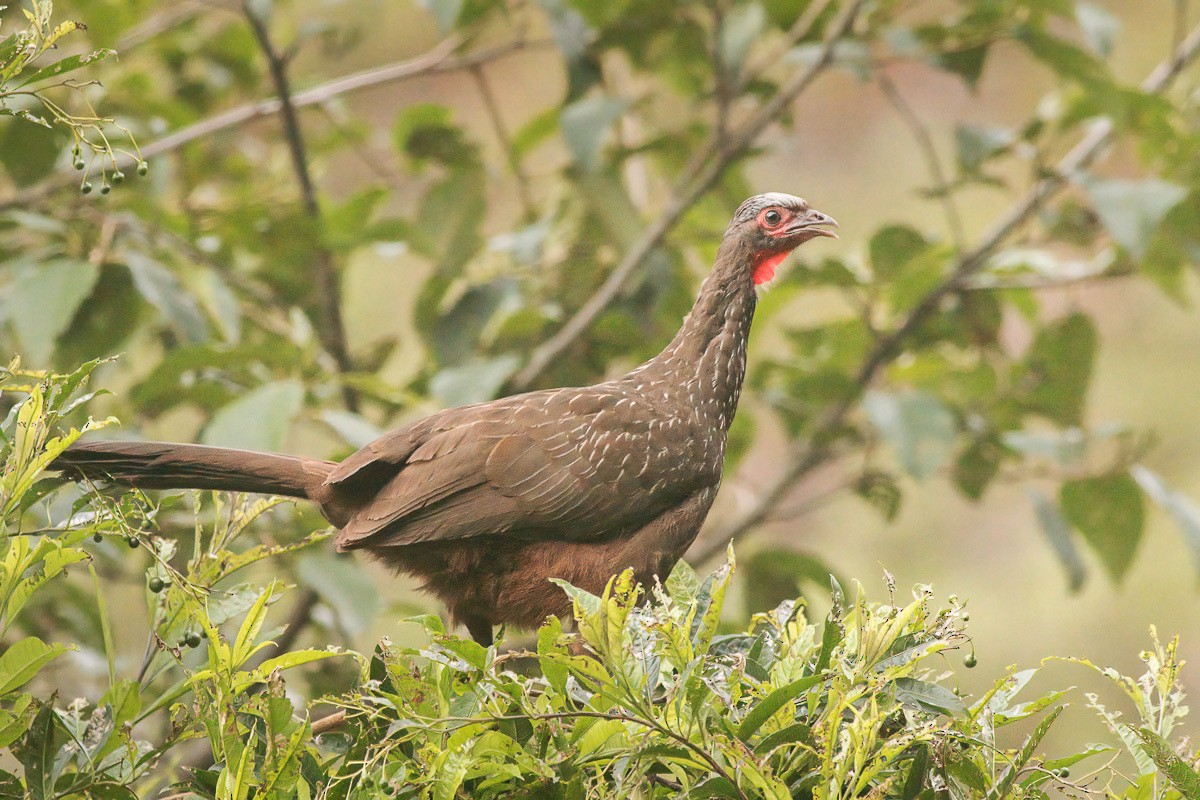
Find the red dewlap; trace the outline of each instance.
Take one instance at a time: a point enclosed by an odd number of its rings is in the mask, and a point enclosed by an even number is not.
[[[753,275],[753,280],[755,285],[761,285],[771,280],[774,276],[776,268],[787,256],[788,251],[771,254],[766,254],[760,257],[756,264]]]

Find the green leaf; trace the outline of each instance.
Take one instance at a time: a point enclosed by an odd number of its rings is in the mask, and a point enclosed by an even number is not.
[[[1141,727],[1134,730],[1147,754],[1161,771],[1165,773],[1172,784],[1186,798],[1200,798],[1200,775],[1195,771],[1177,755],[1170,743],[1149,728]]]
[[[1121,22],[1109,11],[1091,2],[1078,2],[1075,8],[1075,17],[1085,37],[1090,49],[1101,58],[1107,58],[1112,52],[1113,46],[1121,28]]]
[[[57,751],[55,739],[57,716],[51,703],[42,704],[29,729],[16,751],[19,760],[24,769],[26,786],[30,800],[44,800],[55,797],[54,786],[54,763]]]
[[[201,438],[204,444],[273,452],[282,449],[293,420],[299,412],[304,398],[304,390],[297,381],[288,380],[265,384],[245,394],[218,410],[204,430]]]
[[[901,463],[910,474],[919,479],[931,476],[948,461],[956,432],[956,423],[953,415],[935,396],[922,391],[916,390],[893,394],[877,391],[868,392],[863,402],[868,417],[886,440],[895,447]]]
[[[439,34],[444,36],[454,28],[462,11],[464,4],[464,0],[418,0],[433,15],[438,28]]]
[[[125,256],[125,262],[137,289],[144,299],[160,312],[168,324],[172,327],[189,343],[197,344],[206,340],[209,333],[207,320],[196,300],[173,273],[156,261],[138,252],[128,252]]]
[[[1181,185],[1155,178],[1137,180],[1085,178],[1082,182],[1102,223],[1115,240],[1139,260],[1145,256],[1152,236],[1167,213],[1181,202],[1188,195],[1188,189]]]
[[[0,697],[10,694],[18,689],[34,677],[41,668],[71,648],[60,644],[47,645],[37,638],[31,636],[20,640],[5,649],[0,658]]]
[[[34,364],[48,365],[54,351],[56,339],[67,329],[80,305],[91,292],[99,275],[97,267],[85,261],[55,260],[37,266],[30,264],[16,271],[16,277],[8,287],[2,313],[12,325],[25,354]]]
[[[1083,407],[1091,375],[1098,339],[1094,325],[1089,317],[1082,313],[1073,313],[1039,331],[1025,356],[1024,401],[1029,410],[1039,413],[1064,426],[1081,425]]]
[[[929,243],[920,233],[910,226],[896,225],[882,228],[872,236],[869,245],[870,260],[875,276],[882,281],[891,281],[899,278],[909,264],[928,249]]]
[[[329,552],[310,552],[297,561],[297,572],[300,582],[316,592],[336,613],[340,622],[350,634],[364,633],[374,621],[380,607],[380,596],[375,586],[355,560]]]
[[[967,708],[961,699],[948,689],[942,686],[911,678],[902,677],[896,679],[893,684],[896,700],[904,704],[917,707],[927,711],[953,716],[962,716],[966,714]]]
[[[736,735],[743,741],[747,741],[773,716],[786,704],[794,700],[800,695],[824,681],[824,675],[817,674],[798,679],[774,690],[752,707],[750,711],[738,726]]]
[[[31,73],[21,75],[18,85],[25,86],[44,80],[61,76],[91,64],[116,55],[116,51],[109,49],[103,49],[84,54],[69,56],[39,69]]]
[[[1135,480],[1127,474],[1113,474],[1105,476],[1069,481],[1063,484],[1060,494],[1060,502],[1065,516],[1083,535],[1085,539],[1096,552],[1114,580],[1120,581],[1130,567],[1142,534],[1144,525],[1144,506],[1142,494]]]
[[[756,1],[733,6],[725,16],[720,33],[719,51],[722,65],[731,75],[739,72],[748,51],[754,42],[763,31],[766,24],[766,14],[762,6]]]
[[[975,175],[986,161],[1006,151],[1016,138],[1011,131],[1005,128],[965,125],[960,125],[955,128],[954,136],[959,167],[964,174]]]
[[[515,355],[503,355],[487,360],[473,360],[441,370],[430,380],[430,392],[445,406],[454,407],[486,401],[495,398],[508,379],[520,365],[520,358]]]
[[[563,137],[572,156],[573,161],[587,171],[595,170],[600,164],[599,153],[605,137],[612,125],[626,109],[626,102],[602,96],[594,96],[579,100],[562,109],[560,123]]]
[[[1040,528],[1046,537],[1064,569],[1067,578],[1069,592],[1078,592],[1082,587],[1086,578],[1086,567],[1077,549],[1070,524],[1056,504],[1042,493],[1036,490],[1030,490],[1030,496]]]

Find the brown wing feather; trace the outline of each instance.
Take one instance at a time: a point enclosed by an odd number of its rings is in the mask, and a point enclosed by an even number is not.
[[[383,460],[399,468],[351,518],[337,539],[340,550],[371,546],[395,546],[500,533],[536,533],[569,540],[586,540],[634,528],[695,488],[696,478],[686,464],[666,463],[661,433],[654,437],[655,416],[623,393],[600,386],[587,390],[540,392],[513,398],[503,403],[446,411],[413,442],[413,432],[370,445],[351,458],[357,462],[329,479],[351,483]]]

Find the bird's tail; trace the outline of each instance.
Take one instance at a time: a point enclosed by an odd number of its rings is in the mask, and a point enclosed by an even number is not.
[[[335,465],[329,462],[283,455],[200,445],[155,442],[103,441],[76,442],[56,459],[53,465],[69,478],[110,481],[142,488],[163,489],[208,489],[280,495],[311,499]]]

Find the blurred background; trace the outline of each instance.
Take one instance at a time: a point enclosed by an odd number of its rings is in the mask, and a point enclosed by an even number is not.
[[[1200,316],[1195,307],[1200,230],[1196,67],[1182,60],[1161,85],[1137,88],[1200,21],[1200,7],[1181,0],[1065,2],[651,2],[647,0],[167,3],[79,0],[57,3],[57,14],[89,26],[63,47],[112,48],[119,53],[76,74],[100,84],[56,89],[78,125],[90,106],[125,128],[102,126],[118,160],[86,129],[77,172],[70,125],[52,133],[18,118],[0,118],[0,339],[27,367],[68,369],[87,359],[115,356],[91,381],[111,391],[90,409],[122,420],[108,435],[214,443],[340,458],[384,430],[442,408],[532,387],[589,383],[631,368],[668,342],[708,268],[729,215],[746,196],[768,190],[799,194],[839,221],[841,238],[806,244],[765,292],[753,335],[750,371],[721,495],[692,558],[703,571],[735,534],[741,592],[730,625],[802,590],[817,615],[828,606],[828,570],[883,599],[889,570],[902,597],[917,582],[968,599],[978,670],[961,674],[965,690],[979,693],[1010,665],[1038,666],[1047,655],[1076,655],[1137,675],[1150,624],[1181,638],[1192,688],[1200,655]],[[298,640],[369,647],[381,636],[413,641],[424,634],[397,620],[435,607],[405,577],[315,548],[265,567],[301,587],[274,612]],[[98,554],[123,610],[116,645],[132,664],[143,654],[145,554],[105,545]],[[323,522],[302,507],[259,526],[271,540],[295,539]],[[1116,128],[1111,140],[1059,180],[1058,160],[1105,123]],[[86,612],[44,607],[38,624],[87,634]],[[1099,687],[1080,667],[1051,663],[1041,682]],[[915,324],[863,382],[862,362],[916,313]],[[1002,237],[991,232],[1037,185],[1048,189]],[[604,300],[570,341],[555,337],[595,297]],[[1085,737],[1094,719],[1076,696],[1075,725],[1054,735]],[[85,649],[60,669],[85,677],[100,662]],[[925,310],[920,302],[947,279],[958,281]],[[270,100],[288,91],[292,114]],[[16,25],[20,3],[0,15]]]

